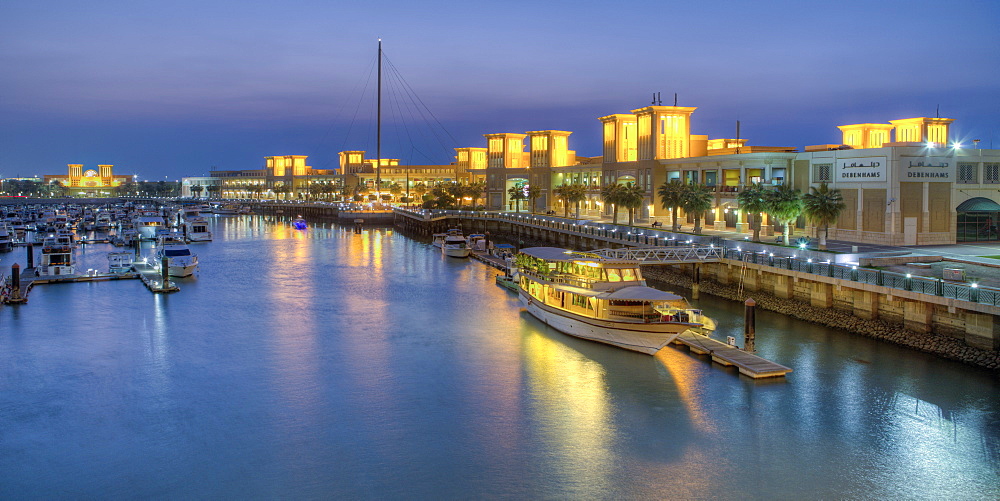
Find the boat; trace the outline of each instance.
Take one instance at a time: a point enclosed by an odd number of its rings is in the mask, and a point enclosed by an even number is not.
[[[66,275],[73,275],[76,271],[73,262],[73,250],[72,246],[61,243],[54,237],[44,237],[41,253],[40,266],[38,267],[37,274],[43,276]]]
[[[133,220],[133,225],[137,232],[141,240],[155,240],[159,231],[164,228],[164,219],[160,216],[151,215],[147,213],[148,214],[141,214]]]
[[[443,246],[445,238],[448,234],[446,233],[436,233],[432,235],[432,245],[439,248]]]
[[[0,225],[0,252],[6,252],[10,251],[13,247],[12,239],[13,237],[13,230],[8,226],[6,222],[2,222]]]
[[[487,242],[485,234],[480,234],[471,234],[466,237],[467,243],[469,248],[474,251],[480,251],[485,252],[487,249]]]
[[[198,266],[198,259],[196,255],[192,254],[189,248],[180,235],[175,234],[161,235],[157,243],[157,249],[155,254],[156,262],[156,266],[162,266],[163,259],[167,258],[168,274],[175,277],[185,277],[193,275]]]
[[[445,236],[441,245],[442,253],[446,256],[452,257],[467,258],[471,252],[467,242],[460,229],[450,229]]]
[[[682,296],[648,287],[641,275],[638,261],[606,258],[594,253],[580,252],[554,247],[532,247],[523,249],[517,254],[515,275],[520,299],[530,313],[548,325],[568,335],[599,342],[642,353],[653,355],[685,331],[705,327],[701,310],[692,308]]]
[[[109,271],[112,273],[124,273],[130,271],[133,263],[134,253],[127,251],[120,251],[118,252],[109,252],[107,256],[109,263]]]
[[[517,293],[518,291],[518,286],[516,281],[513,276],[509,275],[501,274],[497,274],[495,280],[497,285],[501,286],[510,291]]]
[[[184,208],[183,217],[184,232],[188,241],[193,242],[199,242],[212,241],[212,233],[208,228],[208,224],[205,218],[200,215],[200,208],[197,206],[189,206]]]
[[[307,227],[307,223],[305,219],[301,216],[298,216],[293,222],[292,224],[295,229],[306,229]]]
[[[217,206],[214,210],[214,213],[218,215],[235,215],[239,213],[240,207],[238,204],[225,204]]]

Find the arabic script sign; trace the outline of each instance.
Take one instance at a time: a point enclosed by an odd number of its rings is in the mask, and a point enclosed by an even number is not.
[[[888,163],[886,157],[865,157],[861,158],[839,159],[836,164],[834,176],[834,182],[884,182],[887,180],[886,171],[886,167]]]
[[[901,159],[902,169],[902,181],[945,182],[952,182],[955,178],[955,168],[952,159],[941,157],[926,157],[924,158],[908,158]]]

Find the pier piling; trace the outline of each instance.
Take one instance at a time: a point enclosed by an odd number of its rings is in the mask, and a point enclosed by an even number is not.
[[[162,283],[164,287],[169,287],[169,270],[168,265],[169,259],[166,255],[161,258],[161,271]]]
[[[755,309],[756,303],[752,298],[748,298],[745,302],[745,328],[744,351],[752,354],[755,350]]]
[[[15,301],[20,299],[20,266],[16,263],[14,263],[11,268],[11,295]]]
[[[26,246],[26,250],[27,266],[29,268],[33,268],[34,266],[33,242],[28,242]]]

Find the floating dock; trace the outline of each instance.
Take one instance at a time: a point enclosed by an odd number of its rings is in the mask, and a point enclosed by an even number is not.
[[[9,290],[8,294],[0,299],[7,304],[19,304],[27,302],[30,290],[36,285],[43,284],[104,281],[140,278],[138,274],[133,272],[115,273],[97,273],[81,275],[77,274],[69,275],[36,275],[36,268],[31,267],[21,270],[19,278],[19,286],[17,291]]]
[[[754,379],[774,377],[782,377],[793,370],[792,369],[767,360],[751,353],[746,352],[738,348],[708,337],[686,331],[678,336],[672,343],[686,345],[691,352],[698,354],[707,354],[711,356],[713,361],[724,366],[736,366],[740,373]]]
[[[165,281],[160,271],[150,265],[145,263],[138,262],[133,264],[133,268],[140,278],[150,291],[157,293],[166,293],[175,292],[180,290],[168,277]]]
[[[471,251],[470,256],[471,257],[499,270],[506,272],[508,271],[508,267],[506,261],[498,257],[483,251]]]

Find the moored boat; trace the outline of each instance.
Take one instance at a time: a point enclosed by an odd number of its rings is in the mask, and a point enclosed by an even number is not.
[[[43,241],[41,253],[40,265],[37,270],[37,274],[43,276],[68,275],[72,275],[76,272],[73,260],[73,250],[72,246],[58,242],[55,237],[46,237]]]
[[[298,216],[293,222],[292,224],[295,229],[306,229],[307,227],[307,223],[305,219],[301,216]]]
[[[185,277],[193,275],[198,266],[198,260],[197,256],[191,253],[190,249],[181,237],[172,233],[171,235],[164,235],[159,238],[155,255],[157,266],[162,266],[163,257],[167,259],[168,273],[170,276],[181,277]]]
[[[683,331],[703,328],[706,323],[700,310],[692,308],[682,296],[647,287],[641,275],[638,262],[633,260],[608,259],[595,254],[550,247],[534,247],[521,250],[516,259],[516,273],[519,297],[530,313],[552,327],[566,334],[652,355],[674,340]]]
[[[466,258],[470,256],[471,251],[465,238],[462,234],[461,230],[455,229],[450,229],[444,239],[441,246],[444,256]]]

